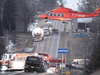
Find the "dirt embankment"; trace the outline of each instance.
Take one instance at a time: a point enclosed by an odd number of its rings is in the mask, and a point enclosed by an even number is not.
[[[11,50],[14,52],[23,52],[23,49],[27,47],[32,47],[33,39],[32,34],[31,36],[31,32],[25,32],[27,33],[19,32],[21,33],[17,33],[16,38],[16,44]]]

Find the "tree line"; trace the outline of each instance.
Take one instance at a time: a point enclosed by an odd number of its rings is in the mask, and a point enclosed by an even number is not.
[[[9,34],[13,37],[11,38],[15,38],[16,36],[17,31],[22,27],[23,27],[23,31],[26,32],[27,30],[28,24],[32,22],[34,22],[34,21],[36,17],[34,16],[38,15],[38,12],[44,12],[50,10],[48,9],[52,9],[56,7],[57,6],[53,6],[54,5],[55,5],[57,0],[29,0],[31,1],[27,0],[0,0],[0,36],[5,36],[3,35]],[[87,40],[89,40],[85,43],[88,43],[84,45],[88,51],[87,57],[91,60],[89,65],[85,67],[92,72],[99,69],[100,67],[100,59],[99,61],[100,57],[100,14],[99,17],[93,18],[93,20],[89,25],[93,32],[93,36],[91,37],[92,39],[92,43],[91,43],[88,38]],[[100,8],[100,0],[86,0],[90,2],[90,3],[85,5],[85,9],[84,8],[80,8],[85,10],[83,12],[87,12],[91,13],[95,11],[99,6]],[[0,38],[0,55],[5,52],[5,39]],[[15,39],[13,39],[14,44],[15,43]],[[53,5],[51,6],[49,5]],[[93,51],[90,51],[91,50]]]
[[[90,60],[89,64],[90,65],[86,66],[85,67],[86,72],[90,73],[90,74],[94,72],[95,72],[95,71],[100,69],[100,14],[98,14],[98,17],[94,17],[91,23],[88,23],[89,26],[92,31],[89,35],[91,35],[86,39],[87,38],[82,38],[84,39],[80,42],[84,42],[81,44],[83,45],[86,52],[85,57],[85,58],[89,58]],[[84,12],[91,13],[93,13],[96,9],[100,7],[100,0],[88,0],[86,1],[91,2],[87,4],[86,3],[84,7],[80,7],[80,10]]]
[[[34,22],[37,17],[35,16],[38,16],[38,12],[44,12],[44,3],[46,3],[42,1],[46,1],[48,3],[56,3],[56,0],[50,0],[52,1],[48,0],[0,0],[0,36],[3,36],[8,37],[8,40],[11,39],[15,45],[16,41],[16,34],[20,31],[25,32],[23,33],[27,32],[27,28],[29,24]],[[2,42],[0,41],[0,47],[0,48],[4,48],[2,49],[0,49],[1,50],[0,53],[2,54],[5,49],[6,44],[8,44],[8,43],[5,38],[4,41],[1,39],[3,38],[0,38],[1,41],[2,40]],[[1,43],[3,42],[4,42],[5,43]]]

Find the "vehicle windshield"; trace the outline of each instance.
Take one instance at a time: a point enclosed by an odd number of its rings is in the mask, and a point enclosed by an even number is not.
[[[79,64],[76,62],[72,62],[72,64]]]
[[[40,39],[40,35],[35,35],[35,38]]]
[[[46,15],[48,16],[50,12],[47,12]]]
[[[43,29],[44,31],[48,31],[48,29]]]
[[[39,37],[41,35],[39,34],[35,34],[35,37]]]
[[[27,57],[26,61],[31,61],[36,62],[40,62],[40,59],[37,57]]]

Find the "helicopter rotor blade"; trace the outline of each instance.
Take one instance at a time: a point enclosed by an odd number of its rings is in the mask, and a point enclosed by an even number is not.
[[[64,6],[71,6],[80,5],[89,3],[91,2],[82,2],[80,3],[70,4]]]

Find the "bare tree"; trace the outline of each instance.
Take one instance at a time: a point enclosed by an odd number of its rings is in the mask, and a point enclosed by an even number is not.
[[[29,23],[34,21],[34,18],[37,13],[34,1],[33,3],[29,2],[26,0],[19,0],[19,2],[20,4],[18,5],[21,5],[19,8],[20,13],[18,17],[19,17],[19,18],[24,24],[24,32],[28,31],[27,30],[28,25]]]
[[[4,39],[0,38],[0,58],[1,60],[1,56],[5,51],[5,46]]]
[[[99,58],[100,60],[100,14],[98,14],[98,17],[94,17],[92,22],[90,24],[89,22],[90,29],[91,27],[92,33],[89,35],[91,35],[90,39],[92,39],[93,43],[91,43],[90,48],[89,45],[90,44],[87,44],[88,46],[90,49],[87,50],[91,50],[92,48],[92,51],[90,51],[90,55],[91,53],[90,57],[91,61],[89,65],[88,67],[87,65],[87,69],[91,70],[92,71],[99,69],[100,68],[99,64],[100,65],[99,61],[100,62]],[[100,1],[99,3],[100,0],[86,0],[90,2],[90,3],[85,6],[85,11],[83,12],[87,12],[91,13],[95,11],[96,9],[100,7]],[[89,39],[88,41],[90,42]],[[91,45],[92,45],[92,46],[91,47]]]

